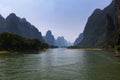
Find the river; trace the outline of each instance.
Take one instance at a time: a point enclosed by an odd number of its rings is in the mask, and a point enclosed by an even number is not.
[[[115,57],[113,53],[114,52],[106,51],[98,51],[86,50],[70,49],[61,48],[57,49],[49,49],[45,51],[33,53],[32,52],[28,54],[20,53],[22,54],[8,54],[0,55],[0,80],[120,80],[120,58]]]

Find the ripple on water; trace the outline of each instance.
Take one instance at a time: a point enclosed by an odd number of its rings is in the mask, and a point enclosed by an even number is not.
[[[0,80],[120,80],[120,76],[119,78],[120,72],[120,59],[113,56],[112,52],[104,51],[89,51],[79,50],[61,49],[49,49],[49,50],[42,52],[39,53],[41,54],[15,54],[1,55],[0,58]]]

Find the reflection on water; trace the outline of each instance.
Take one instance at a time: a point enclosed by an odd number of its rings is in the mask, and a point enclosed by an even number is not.
[[[43,52],[39,52],[39,54],[14,54],[0,55],[0,80],[120,80],[120,76],[119,78],[120,72],[120,59],[113,56],[115,55],[111,52],[103,51],[93,51],[77,50],[73,50],[61,48],[59,49],[50,49]]]

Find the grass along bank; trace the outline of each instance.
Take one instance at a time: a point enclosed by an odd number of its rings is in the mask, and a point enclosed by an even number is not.
[[[8,51],[0,51],[0,54],[7,54],[11,52]]]
[[[72,47],[68,47],[68,49],[74,49],[87,50],[102,50],[104,49],[98,48],[94,48],[82,47],[74,46],[70,46]]]

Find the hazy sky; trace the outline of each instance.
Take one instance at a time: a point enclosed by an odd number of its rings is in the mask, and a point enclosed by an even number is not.
[[[0,14],[5,17],[9,15],[11,13],[16,13],[16,15],[20,17],[24,17],[32,24],[36,26],[44,36],[47,30],[51,30],[55,37],[59,36],[63,36],[68,40],[73,42],[78,35],[82,32],[85,26],[86,22],[88,18],[92,13],[94,9],[98,8],[102,9],[106,7],[112,0],[0,0]]]

